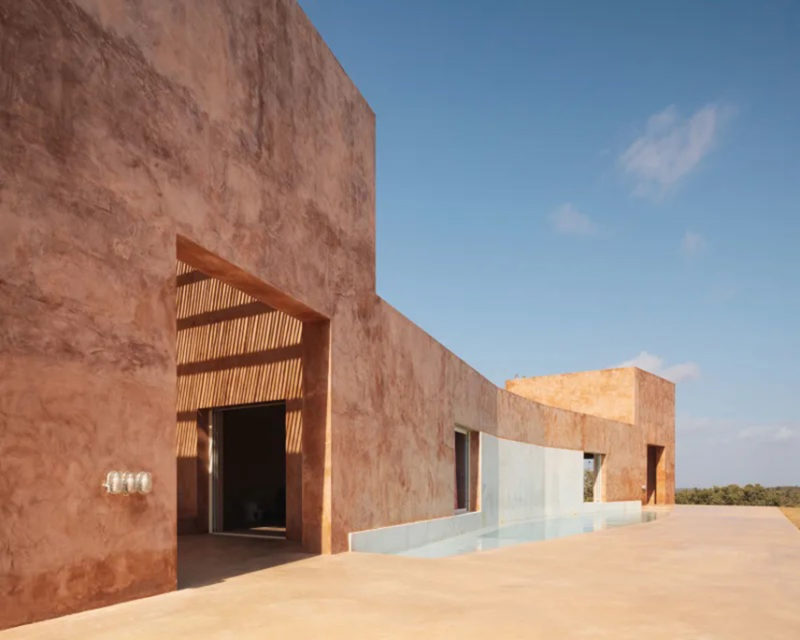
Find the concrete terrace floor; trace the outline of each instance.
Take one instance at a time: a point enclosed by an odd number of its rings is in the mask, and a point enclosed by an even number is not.
[[[800,638],[800,533],[777,508],[679,506],[668,516],[652,522],[566,538],[436,560],[365,554],[310,556],[289,551],[270,554],[264,551],[244,560],[261,541],[233,541],[226,551],[220,546],[230,539],[195,538],[186,554],[205,554],[204,568],[182,573],[182,581],[197,586],[166,594],[0,632],[1,640],[53,638],[65,639],[198,638],[498,638]]]

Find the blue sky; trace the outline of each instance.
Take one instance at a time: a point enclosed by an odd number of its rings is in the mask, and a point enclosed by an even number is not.
[[[301,0],[302,6],[377,115],[377,293],[499,385],[511,377],[612,367],[628,361],[677,380],[677,484],[685,486],[731,483],[800,484],[800,96],[800,4],[793,2],[551,2]]]

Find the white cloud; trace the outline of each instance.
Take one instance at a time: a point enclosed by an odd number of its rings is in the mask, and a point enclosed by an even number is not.
[[[624,367],[634,366],[654,373],[662,368],[663,362],[662,358],[642,350],[638,355],[631,359],[621,363],[619,366]]]
[[[682,239],[681,244],[681,248],[684,254],[689,257],[694,256],[702,252],[707,245],[704,237],[700,234],[687,230]]]
[[[676,421],[676,429],[685,436],[704,436],[710,442],[720,442],[745,441],[754,444],[779,443],[791,441],[797,439],[800,444],[800,423],[786,423],[774,425],[755,425],[736,420],[715,418],[688,416],[680,416]]]
[[[590,235],[596,232],[597,228],[593,221],[585,214],[580,212],[570,203],[565,203],[552,212],[549,217],[553,229],[559,233],[573,235]]]
[[[676,419],[676,457],[678,461],[678,486],[710,486],[715,485],[757,483],[767,486],[776,486],[796,483],[798,454],[800,456],[800,422],[794,421],[762,424],[750,422],[735,418],[714,418],[679,415]]]
[[[618,365],[620,367],[637,367],[650,372],[677,383],[686,380],[699,378],[700,374],[700,368],[696,363],[689,361],[668,366],[664,366],[664,362],[662,358],[658,356],[642,350],[637,356]]]
[[[705,417],[685,416],[681,416],[676,419],[676,431],[683,434],[698,433],[716,431],[719,427],[720,421]]]
[[[635,180],[634,195],[661,196],[693,170],[710,151],[719,131],[721,120],[730,110],[712,103],[701,108],[687,118],[681,118],[675,107],[670,106],[649,118],[644,133],[623,152],[619,159],[622,169]]]
[[[800,434],[797,430],[796,430],[783,425],[779,426],[751,426],[738,430],[737,437],[741,439],[764,442],[770,442],[777,443],[786,442],[795,438]]]
[[[715,485],[759,483],[765,486],[796,484],[797,474],[797,458],[800,453],[800,422],[792,421],[769,424],[748,422],[737,418],[707,418],[679,415],[674,422],[677,431],[675,456],[677,460],[678,477],[677,482],[680,487],[708,487]]]
[[[696,379],[700,377],[700,368],[695,362],[686,362],[677,364],[661,369],[660,373],[656,374],[677,383],[677,382],[685,380]]]

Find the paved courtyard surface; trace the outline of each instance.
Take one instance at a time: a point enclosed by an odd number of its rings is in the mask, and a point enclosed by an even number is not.
[[[74,639],[193,638],[476,638],[498,640],[509,638],[800,638],[800,533],[776,507],[678,507],[670,515],[649,523],[462,556],[433,560],[362,554],[314,557],[288,550],[274,552],[274,542],[199,536],[182,543],[184,590],[0,632],[2,640],[42,638]]]

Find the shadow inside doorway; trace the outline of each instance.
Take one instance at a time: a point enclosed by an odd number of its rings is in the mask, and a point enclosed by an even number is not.
[[[302,551],[301,545],[296,542],[266,537],[261,538],[221,535],[198,534],[178,536],[178,589],[195,588],[223,581],[228,578],[308,558],[314,555]]]

